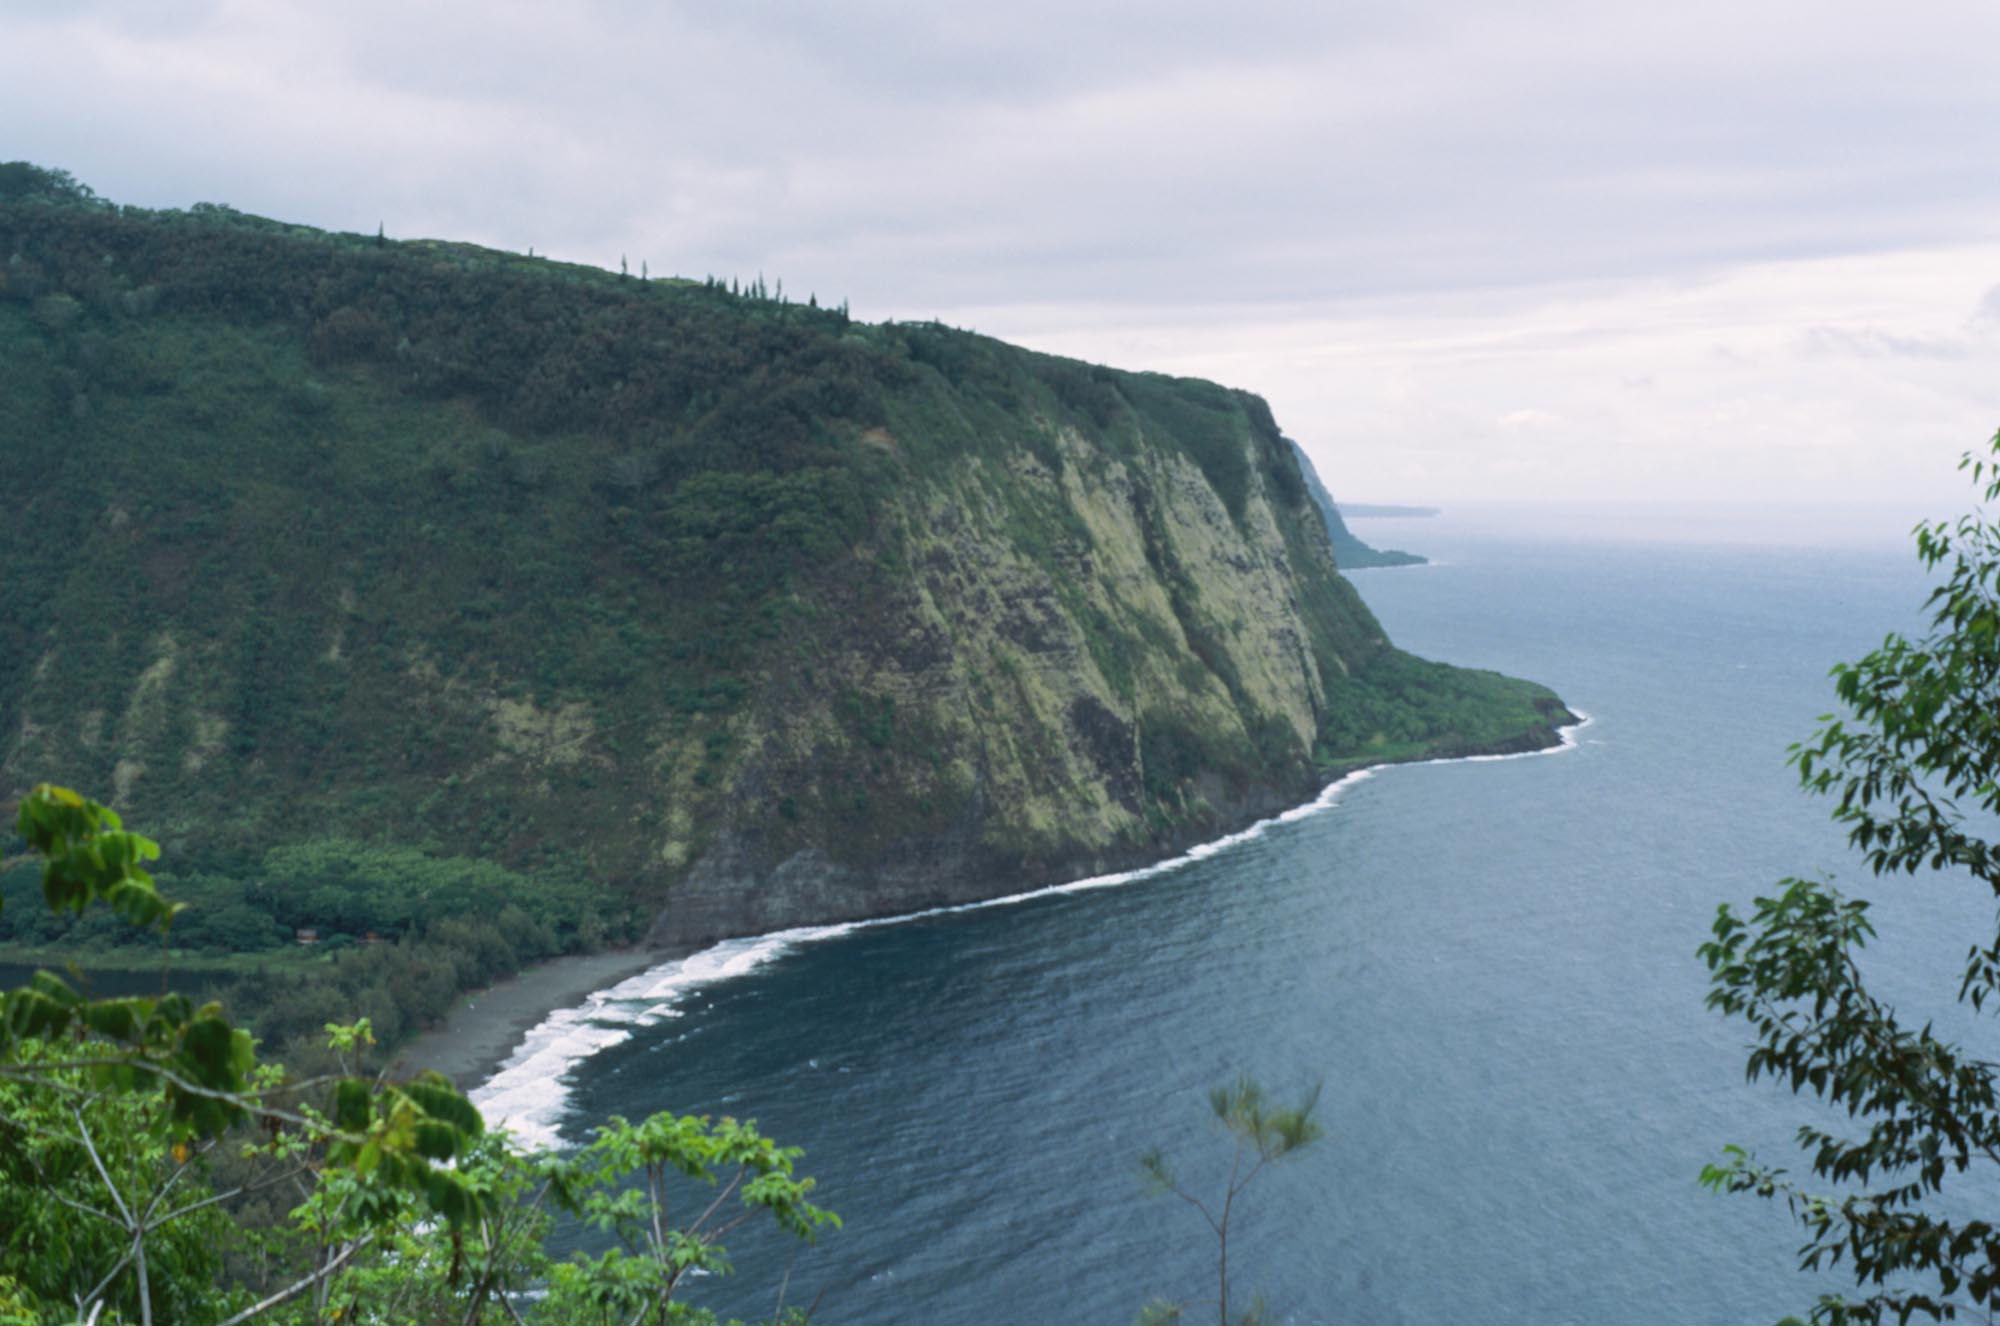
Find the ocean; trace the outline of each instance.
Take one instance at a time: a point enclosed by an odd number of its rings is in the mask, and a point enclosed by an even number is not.
[[[1281,1323],[1750,1323],[1806,1310],[1826,1286],[1794,1268],[1798,1235],[1780,1206],[1705,1192],[1695,1177],[1730,1142],[1785,1161],[1798,1123],[1827,1117],[1770,1083],[1744,1083],[1744,1031],[1703,1008],[1706,974],[1695,954],[1721,901],[1743,904],[1787,875],[1824,874],[1879,902],[1871,970],[1907,1013],[1987,1035],[1951,1004],[1957,960],[1993,918],[1992,902],[1957,879],[1871,879],[1820,802],[1799,792],[1785,754],[1833,704],[1828,668],[1920,623],[1926,583],[1900,519],[1857,514],[1733,525],[1543,507],[1352,523],[1363,539],[1430,554],[1433,566],[1355,573],[1354,582],[1404,649],[1543,681],[1590,719],[1559,753],[1390,768],[1348,780],[1311,806],[1166,867],[996,906],[734,942],[638,978],[552,1019],[476,1099],[535,1139],[580,1142],[595,1119],[665,1110],[755,1117],[767,1133],[807,1151],[800,1165],[845,1224],[805,1250],[743,1229],[731,1242],[738,1274],[697,1284],[693,1299],[744,1317],[768,1315],[785,1276],[789,1303],[823,1295],[816,1322],[1128,1322],[1155,1296],[1212,1312],[1215,1238],[1189,1207],[1144,1190],[1137,1161],[1158,1146],[1196,1192],[1219,1193],[1231,1154],[1208,1118],[1208,1088],[1250,1073],[1283,1099],[1319,1087],[1323,1141],[1260,1176],[1241,1201],[1229,1244],[1233,1297],[1260,1291]]]

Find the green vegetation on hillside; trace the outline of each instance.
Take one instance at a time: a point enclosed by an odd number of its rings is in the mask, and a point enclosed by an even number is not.
[[[271,944],[285,927],[393,935],[398,949],[442,928],[439,917],[384,902],[422,877],[484,878],[480,922],[502,929],[510,961],[627,932],[634,907],[670,910],[692,879],[724,901],[663,938],[915,904],[1145,859],[1309,794],[1325,770],[1358,760],[1546,743],[1561,706],[1542,688],[1421,664],[1398,653],[1340,575],[1293,450],[1260,399],[1210,383],[1082,365],[934,324],[879,324],[702,282],[642,279],[458,244],[324,233],[203,204],[181,213],[117,208],[58,174],[14,163],[0,170],[0,565],[0,800],[45,777],[110,789],[116,805],[157,825],[203,914],[185,933],[201,948]],[[829,878],[793,899],[770,882],[787,859]],[[392,840],[423,866],[367,856]]]
[[[1562,718],[1560,706],[1499,673],[1451,667],[1392,651],[1358,677],[1341,679],[1330,688],[1329,718],[1315,754],[1324,768],[1341,769],[1379,762],[1530,750],[1544,744],[1533,736],[1538,729]]]
[[[169,959],[227,990],[231,1003],[255,1010],[251,1020],[263,1041],[302,1066],[313,1064],[328,1009],[368,1018],[378,1037],[393,1045],[448,1013],[463,991],[483,986],[536,960],[636,938],[638,919],[628,904],[576,871],[544,868],[526,876],[486,860],[433,857],[407,847],[333,839],[307,839],[274,847],[249,863],[212,858],[209,869],[165,872],[160,880],[184,908],[167,937]],[[41,907],[39,871],[24,858],[12,871],[0,872],[0,952],[84,961],[92,968],[145,970],[160,964],[162,939],[103,912],[57,913]]]

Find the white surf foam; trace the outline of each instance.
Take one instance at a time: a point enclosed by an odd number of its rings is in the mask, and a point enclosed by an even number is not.
[[[582,1004],[552,1013],[529,1033],[500,1068],[469,1095],[491,1126],[506,1127],[530,1147],[560,1146],[560,1125],[568,1112],[570,1076],[580,1063],[631,1038],[637,1028],[682,1015],[677,1003],[692,991],[754,972],[798,946],[867,928],[1022,903],[1041,898],[1120,886],[1168,874],[1262,836],[1274,826],[1292,823],[1332,808],[1346,790],[1397,764],[1356,769],[1325,787],[1315,798],[1229,835],[1194,846],[1181,855],[1145,867],[1046,886],[1011,895],[868,920],[796,928],[723,941],[685,957],[672,960],[589,996]],[[1560,745],[1514,754],[1442,758],[1408,763],[1423,765],[1510,760],[1562,753],[1579,746],[1578,733],[1594,720],[1575,710],[1579,722],[1559,729]]]

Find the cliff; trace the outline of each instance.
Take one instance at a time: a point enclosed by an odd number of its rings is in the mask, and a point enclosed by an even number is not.
[[[1337,564],[1346,570],[1426,564],[1427,558],[1399,550],[1377,550],[1353,535],[1346,525],[1339,509],[1303,450],[1293,443],[1292,447],[1313,502],[1326,526]]]
[[[309,837],[391,842],[528,869],[561,857],[644,903],[657,941],[680,941],[980,897],[1153,859],[1304,798],[1340,769],[1363,761],[1547,745],[1566,712],[1543,688],[1397,652],[1344,578],[1296,455],[1259,398],[1204,382],[1091,367],[935,325],[860,325],[842,312],[734,292],[714,282],[643,281],[461,245],[328,234],[205,206],[184,213],[115,208],[48,173],[0,170],[0,757],[0,802],[45,777],[103,792],[205,869],[254,876],[260,851]]]

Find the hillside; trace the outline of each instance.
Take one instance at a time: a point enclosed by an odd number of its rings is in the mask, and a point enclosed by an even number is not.
[[[838,312],[676,279],[647,281],[452,243],[322,233],[213,207],[159,213],[110,206],[61,175],[15,164],[0,176],[0,803],[42,778],[97,790],[254,908],[274,852],[296,873],[332,844],[351,875],[362,844],[592,880],[643,906],[655,940],[677,941],[981,896],[1148,860],[1295,802],[1353,762],[1547,745],[1565,711],[1546,689],[1401,654],[1342,577],[1300,464],[1261,399],[1205,382],[1092,367],[936,325],[863,325]]]

